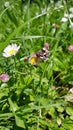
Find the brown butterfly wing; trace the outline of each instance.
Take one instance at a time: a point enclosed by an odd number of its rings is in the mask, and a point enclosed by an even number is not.
[[[49,51],[45,48],[42,49],[37,52],[36,51],[36,56],[40,58],[40,61],[44,61],[48,60],[49,55]]]

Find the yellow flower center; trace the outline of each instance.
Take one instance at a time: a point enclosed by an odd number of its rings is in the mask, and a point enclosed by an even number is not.
[[[9,50],[9,54],[11,55],[16,51],[13,49],[11,50]]]
[[[37,57],[33,57],[29,60],[30,64],[35,65],[38,63],[38,58]]]

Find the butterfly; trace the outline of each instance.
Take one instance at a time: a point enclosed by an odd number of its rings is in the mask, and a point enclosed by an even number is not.
[[[40,50],[30,55],[29,60],[28,58],[28,62],[32,65],[37,66],[38,65],[40,61],[47,61],[49,56],[49,44],[47,43],[45,43],[43,48]]]

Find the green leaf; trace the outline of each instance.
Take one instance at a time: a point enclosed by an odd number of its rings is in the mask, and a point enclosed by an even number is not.
[[[60,60],[56,57],[54,57],[54,70],[57,71],[61,70],[63,67],[65,70],[66,67],[63,61],[62,62],[60,58]]]
[[[8,118],[13,116],[13,113],[2,113],[4,114],[0,114],[0,119],[3,119]]]
[[[15,112],[18,108],[17,104],[14,102],[9,98],[8,99],[12,112],[15,114]]]
[[[45,126],[49,126],[49,123],[47,121],[40,119],[40,123]]]
[[[67,114],[73,116],[73,109],[71,107],[67,107],[66,110]]]
[[[65,109],[61,106],[58,106],[57,109],[57,111],[62,113],[64,110]]]
[[[13,113],[15,117],[15,119],[17,126],[24,128],[25,128],[24,121],[20,118],[22,117],[17,116],[15,112],[18,108],[17,104],[13,102],[12,101],[9,97],[8,99],[9,103]]]
[[[73,130],[73,125],[68,124],[64,124],[64,128],[67,130]]]
[[[15,114],[15,118],[16,124],[18,127],[25,128],[25,125],[23,119],[20,118],[22,117],[20,117],[16,115]]]
[[[11,129],[1,126],[0,125],[0,130],[9,130]]]
[[[3,84],[4,86],[0,88],[0,99],[4,97],[4,96],[8,96],[8,93],[9,91],[6,84]]]
[[[49,113],[52,117],[52,119],[55,115],[55,108],[53,106],[49,111]]]
[[[69,117],[71,118],[69,119],[73,120],[73,115]]]
[[[61,120],[58,116],[57,121],[58,126],[62,125],[61,124]]]

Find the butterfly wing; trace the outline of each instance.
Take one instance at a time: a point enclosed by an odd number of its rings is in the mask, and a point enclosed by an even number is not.
[[[49,51],[45,48],[43,48],[37,52],[36,53],[37,57],[41,58],[40,59],[40,61],[44,61],[48,60],[49,55]]]

